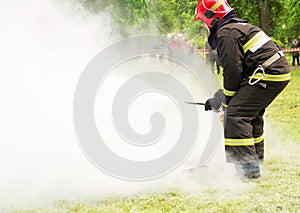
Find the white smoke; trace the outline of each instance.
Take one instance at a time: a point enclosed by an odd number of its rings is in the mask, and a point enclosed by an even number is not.
[[[73,127],[72,109],[73,97],[77,81],[82,71],[90,60],[104,47],[115,39],[111,34],[110,18],[109,14],[103,13],[96,15],[91,15],[79,7],[75,10],[68,2],[55,0],[23,0],[10,1],[1,1],[0,12],[0,68],[1,72],[0,87],[1,108],[0,113],[0,167],[1,171],[0,180],[0,210],[43,207],[61,199],[84,199],[117,192],[121,194],[141,190],[151,184],[129,183],[111,178],[101,172],[91,164],[83,154],[77,141]]]
[[[0,85],[1,102],[0,125],[1,132],[0,137],[0,166],[1,170],[0,187],[0,208],[26,206],[31,203],[33,208],[37,204],[42,205],[51,200],[49,198],[61,199],[77,190],[77,191],[99,173],[84,157],[77,143],[73,128],[72,113],[72,101],[77,80],[82,71],[91,58],[102,48],[110,42],[110,27],[108,14],[90,15],[79,8],[75,9],[65,2],[48,0],[44,1],[34,0],[20,1],[1,1],[0,12],[0,43],[1,49],[0,53],[1,59],[0,68],[1,72]],[[90,183],[86,188],[93,188]]]

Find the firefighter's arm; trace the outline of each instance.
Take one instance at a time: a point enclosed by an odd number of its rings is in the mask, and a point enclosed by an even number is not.
[[[243,61],[244,55],[242,47],[239,43],[237,39],[232,37],[226,36],[221,36],[218,40],[218,48],[220,59],[221,64],[223,68],[223,76],[224,84],[223,82],[224,90],[223,90],[225,97],[226,102],[225,100],[224,106],[227,106],[232,98],[239,88],[242,81],[243,65]]]

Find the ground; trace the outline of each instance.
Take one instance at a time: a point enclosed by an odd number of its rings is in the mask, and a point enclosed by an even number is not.
[[[300,78],[300,69],[292,69],[292,81],[288,87],[272,104],[267,111],[266,115],[268,130],[271,130],[266,135],[266,159],[262,166],[263,176],[259,179],[244,183],[240,182],[233,188],[209,184],[201,189],[198,193],[191,193],[175,188],[162,192],[137,194],[132,196],[122,197],[111,197],[97,200],[80,202],[64,201],[58,201],[53,208],[28,211],[24,212],[132,212],[237,212],[300,212],[300,141],[299,143],[300,132],[299,128],[300,124],[300,96],[299,92]],[[237,190],[240,186],[244,190]]]

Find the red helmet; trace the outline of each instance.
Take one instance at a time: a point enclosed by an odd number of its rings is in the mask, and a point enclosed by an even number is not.
[[[226,0],[200,0],[196,8],[195,15],[196,15],[195,20],[201,20],[210,28],[211,28],[227,14],[234,9],[232,8],[231,8]]]

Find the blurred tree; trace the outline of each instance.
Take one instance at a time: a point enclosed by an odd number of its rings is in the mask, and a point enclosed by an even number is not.
[[[135,33],[145,29],[149,32],[158,32],[162,34],[173,33],[184,33],[189,38],[198,46],[204,46],[206,37],[206,31],[201,22],[194,22],[194,13],[198,0],[171,0],[167,1],[163,0],[80,0],[74,0],[82,3],[87,8],[95,12],[106,10],[110,12],[113,19],[113,24],[123,35],[127,35]],[[289,38],[300,35],[300,26],[298,22],[300,18],[300,0],[246,0],[227,0],[235,10],[239,17],[246,20],[255,25],[259,26],[268,34],[282,43],[287,43]]]
[[[247,20],[251,23],[255,25],[260,26],[267,34],[271,35],[274,39],[278,41],[283,45],[289,43],[290,38],[294,36],[298,36],[300,33],[300,27],[299,23],[300,15],[300,0],[255,0],[257,1],[249,0],[240,1],[238,0],[229,0],[230,5],[234,8],[239,17],[243,18]]]
[[[123,1],[115,0],[77,0],[90,10],[97,13],[104,10],[109,11],[113,19],[113,26],[116,26],[121,33],[125,35],[130,34],[130,32],[135,30],[141,29],[145,27],[149,24],[148,22],[150,14],[151,0],[121,0]]]
[[[187,39],[188,39],[197,47],[204,47],[206,40],[206,30],[201,22],[194,22],[194,16],[195,8],[199,0],[185,1],[187,0],[171,0],[167,1],[163,0],[155,0],[152,10],[153,15],[157,20],[159,24],[158,27],[158,31],[165,34],[170,33],[184,33]]]
[[[238,0],[233,0],[229,1],[230,5],[234,8],[236,12],[239,17],[245,19],[251,23],[252,24],[259,26],[268,34],[273,35],[273,31],[276,27],[277,21],[283,14],[284,1],[282,0],[255,0],[257,1],[250,0],[246,0],[242,1]]]
[[[300,26],[299,22],[300,18],[300,1],[298,0],[288,0],[285,7],[286,15],[281,18],[281,25],[283,36],[281,36],[281,38],[285,37],[286,38],[290,38],[287,40],[290,44],[292,41],[293,37],[297,37],[300,36]]]

